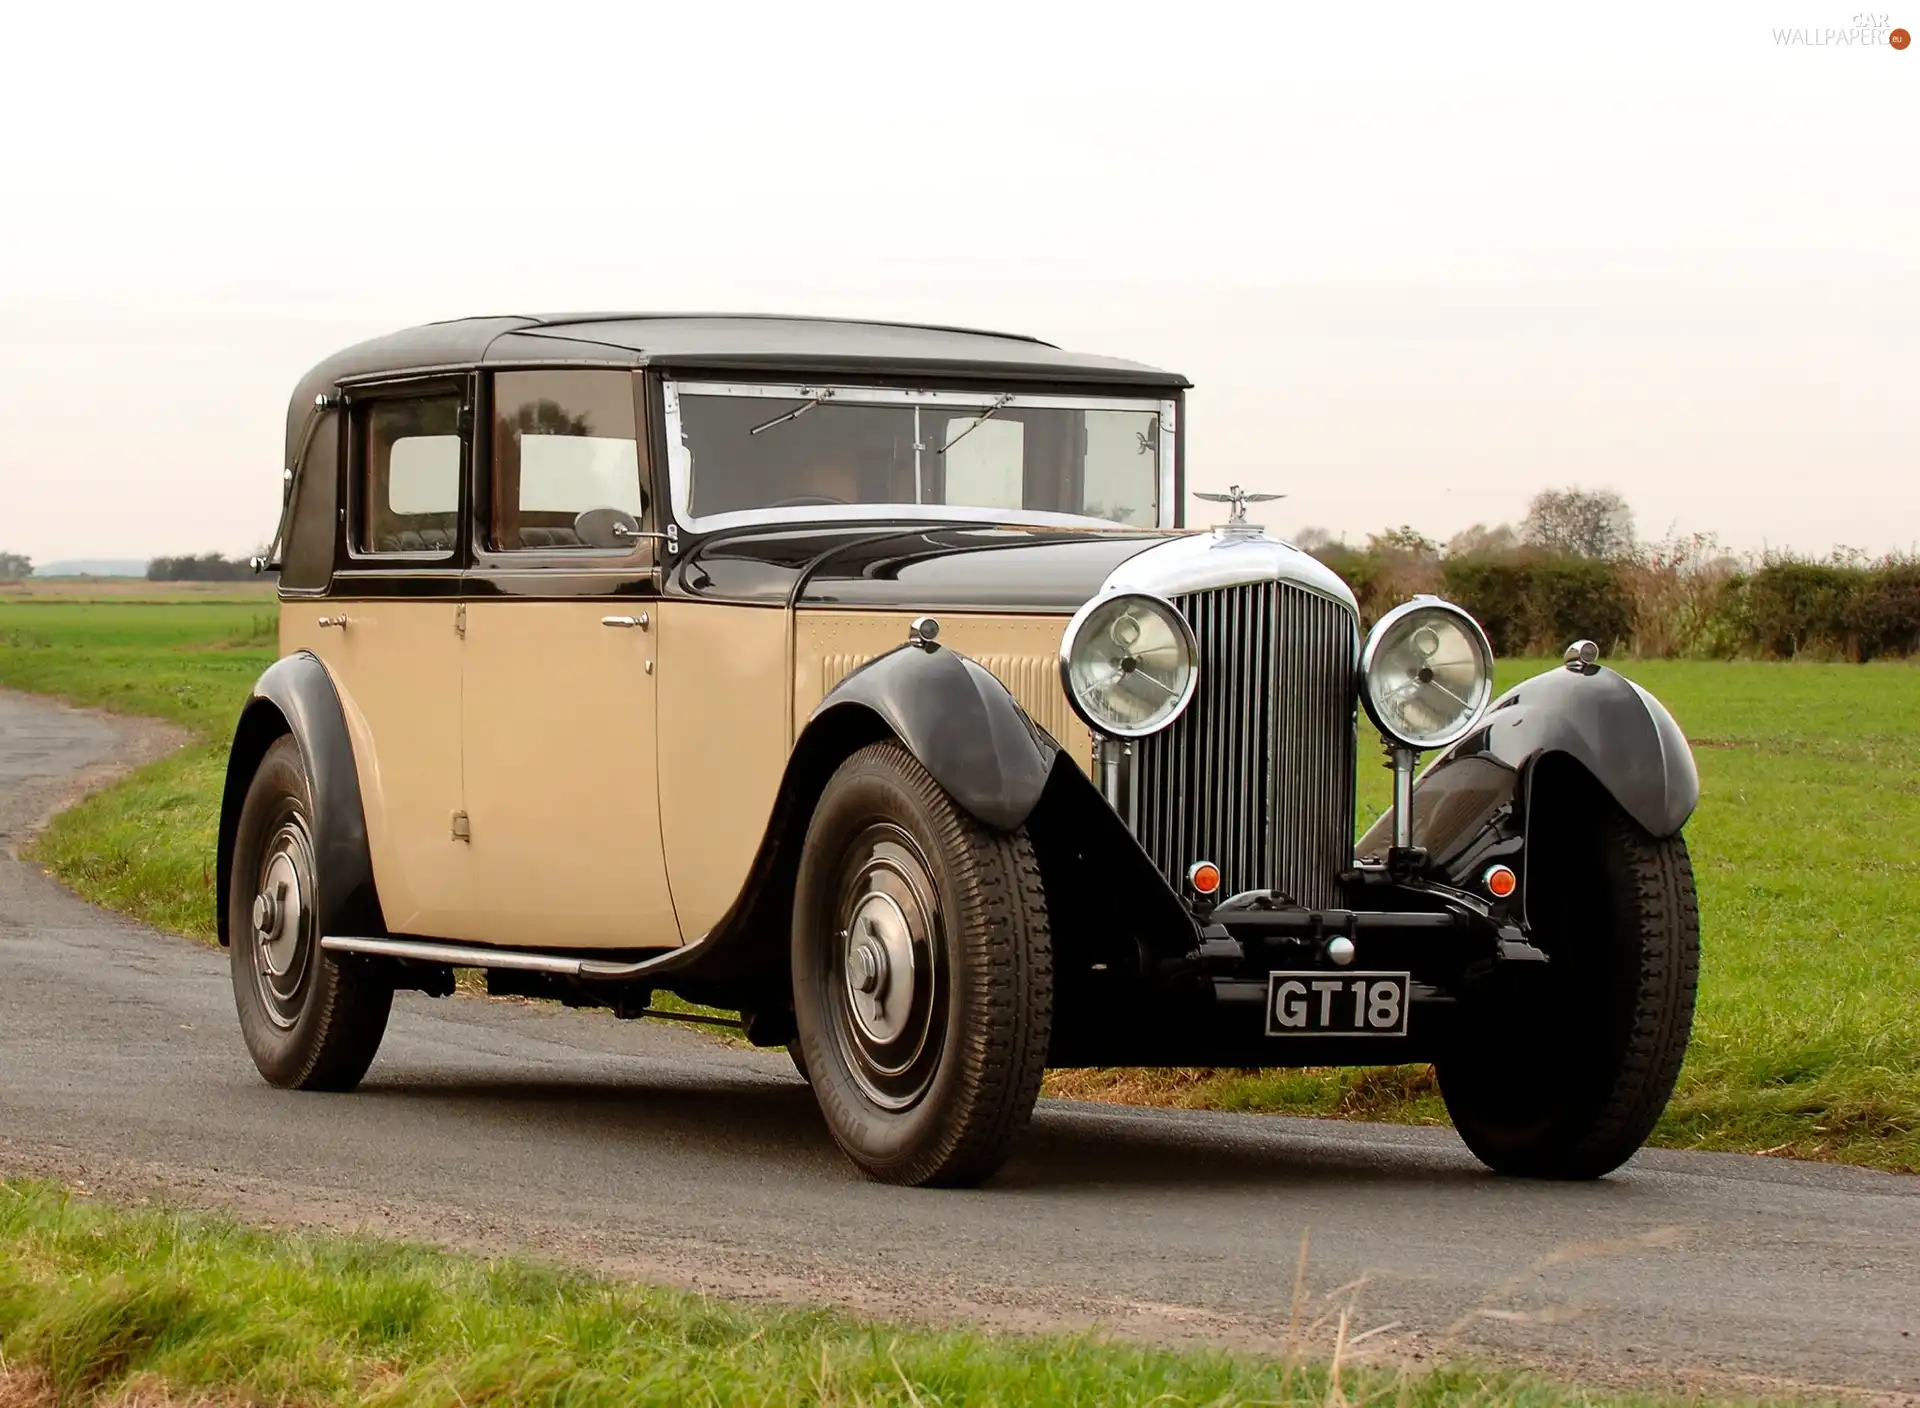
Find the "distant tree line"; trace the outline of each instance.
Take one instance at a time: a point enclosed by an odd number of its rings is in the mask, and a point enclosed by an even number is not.
[[[1855,661],[1920,654],[1920,557],[1896,554],[1876,559],[1842,549],[1820,560],[1777,553],[1745,558],[1726,553],[1710,534],[1671,538],[1654,544],[1638,541],[1631,512],[1619,493],[1574,488],[1538,493],[1520,525],[1477,525],[1440,544],[1407,525],[1371,535],[1359,548],[1310,528],[1294,539],[1349,582],[1368,622],[1416,592],[1438,592],[1473,613],[1502,654],[1556,654],[1574,638],[1591,637],[1609,652],[1655,657],[1823,658]]]
[[[230,559],[219,553],[171,557],[155,557],[148,562],[146,580],[158,582],[199,581],[223,581],[249,579],[254,576],[250,561],[244,558]]]
[[[33,568],[31,559],[26,556],[9,552],[0,551],[0,581],[22,580],[32,576]]]

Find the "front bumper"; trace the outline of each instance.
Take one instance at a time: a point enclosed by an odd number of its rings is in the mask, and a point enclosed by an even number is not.
[[[1446,1043],[1466,997],[1483,975],[1539,969],[1547,956],[1530,944],[1518,914],[1464,889],[1411,854],[1398,856],[1394,868],[1362,862],[1337,876],[1338,906],[1305,907],[1271,891],[1240,894],[1207,912],[1174,891],[1118,815],[1084,776],[1071,766],[1057,769],[1028,826],[1046,882],[1053,952],[1053,1025],[1050,1066],[1238,1066],[1371,1065],[1429,1061]],[[1409,1020],[1405,1035],[1326,1040],[1266,1034],[1268,979],[1273,972],[1323,972],[1330,978],[1346,970],[1407,973]],[[1342,937],[1352,946],[1348,964],[1337,963],[1331,942]]]
[[[1161,960],[1136,977],[1063,986],[1076,1011],[1062,1010],[1050,1065],[1213,1065],[1269,1067],[1427,1063],[1447,1044],[1460,1018],[1463,996],[1477,984],[1530,970],[1536,971],[1549,960],[1502,911],[1456,891],[1356,872],[1349,890],[1400,907],[1307,909],[1269,897],[1240,900],[1195,917],[1194,938],[1182,958]],[[1273,973],[1326,976],[1379,972],[1406,973],[1409,1011],[1404,1033],[1389,1035],[1273,1034],[1268,1019]]]

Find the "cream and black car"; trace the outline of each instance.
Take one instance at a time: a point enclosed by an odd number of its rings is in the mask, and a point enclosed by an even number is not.
[[[218,838],[219,899],[241,1028],[257,1068],[280,1087],[352,1089],[376,1056],[396,989],[448,995],[456,968],[483,970],[489,990],[658,1017],[657,993],[735,1013],[754,1044],[789,1047],[841,1148],[873,1178],[908,1184],[972,1183],[1000,1167],[1027,1122],[1047,1066],[1433,1064],[1456,1128],[1493,1169],[1541,1177],[1597,1177],[1633,1154],[1668,1100],[1689,1036],[1699,945],[1684,826],[1699,796],[1693,757],[1667,710],[1577,642],[1558,666],[1494,698],[1487,637],[1462,609],[1422,596],[1364,630],[1350,589],[1311,556],[1249,524],[1237,490],[1211,529],[1185,530],[1184,378],[997,332],[785,317],[595,314],[472,318],[420,327],[346,349],[306,376],[289,410],[283,522],[265,565],[279,570],[282,657],[260,679],[235,729]],[[1355,842],[1360,708],[1387,741],[1395,806]]]

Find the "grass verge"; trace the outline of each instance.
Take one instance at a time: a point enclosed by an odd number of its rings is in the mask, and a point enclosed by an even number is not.
[[[1688,832],[1701,894],[1705,946],[1699,1008],[1687,1066],[1653,1142],[1673,1146],[1772,1152],[1920,1173],[1920,865],[1906,839],[1920,832],[1920,732],[1914,725],[1920,666],[1625,661],[1621,668],[1668,703],[1693,741],[1703,780],[1703,803]],[[214,900],[210,863],[227,732],[248,685],[275,655],[273,602],[59,602],[0,599],[0,684],[177,721],[194,730],[200,741],[55,819],[33,854],[82,895],[185,934],[212,937]],[[1425,1067],[1329,1071],[1095,1071],[1052,1074],[1048,1093],[1125,1102],[1443,1123],[1444,1111]],[[1362,826],[1385,809],[1388,778],[1369,753],[1359,771]],[[1503,685],[1546,667],[1545,661],[1502,663]]]
[[[223,1219],[171,1211],[101,1207],[41,1183],[0,1181],[0,1404],[19,1405],[194,1402],[411,1405],[556,1404],[1366,1404],[1420,1405],[1657,1402],[1571,1391],[1535,1376],[1456,1365],[1410,1371],[1345,1363],[1338,1352],[1326,1363],[1136,1348],[1087,1336],[996,1336],[863,1322],[835,1313],[746,1307],[517,1260],[479,1259],[395,1243],[248,1230]]]

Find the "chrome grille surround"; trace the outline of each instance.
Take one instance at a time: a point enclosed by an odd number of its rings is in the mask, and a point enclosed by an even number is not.
[[[1222,893],[1272,888],[1309,907],[1332,907],[1342,902],[1338,874],[1352,863],[1359,633],[1357,609],[1345,585],[1313,558],[1261,534],[1217,530],[1213,535],[1176,539],[1128,560],[1105,584],[1104,592],[1157,584],[1188,619],[1200,644],[1199,685],[1186,711],[1167,730],[1132,742],[1125,807],[1135,834],[1162,874],[1177,888],[1194,860],[1213,860],[1223,872]]]

